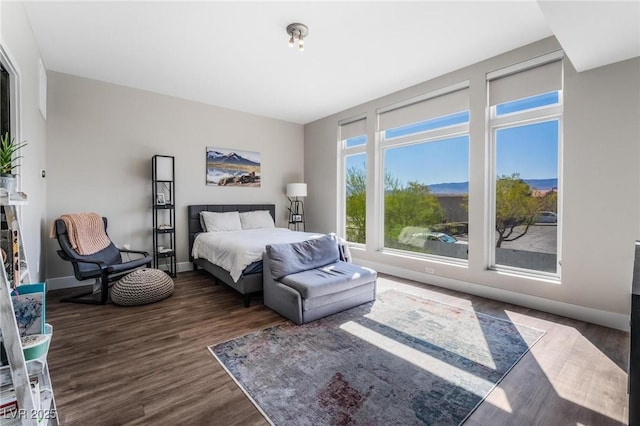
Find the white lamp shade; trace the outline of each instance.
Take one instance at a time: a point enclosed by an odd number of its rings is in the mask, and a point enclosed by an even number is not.
[[[307,184],[305,183],[291,183],[286,185],[286,195],[289,197],[305,197],[307,194]]]

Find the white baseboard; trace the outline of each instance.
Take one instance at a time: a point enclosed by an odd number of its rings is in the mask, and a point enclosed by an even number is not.
[[[380,272],[411,280],[496,300],[534,309],[600,325],[624,331],[629,331],[630,316],[626,315],[543,298],[510,291],[493,287],[475,284],[443,277],[430,274],[425,274],[401,268],[358,259],[357,263]]]
[[[388,265],[358,259],[358,264],[392,275],[458,291],[509,303],[584,321],[624,331],[629,331],[629,316],[625,315],[538,297],[514,292],[502,289],[470,283],[429,274],[425,274]],[[72,276],[46,279],[48,290],[52,290],[82,286],[92,284],[91,280],[79,282]],[[193,264],[189,262],[180,262],[176,265],[179,273],[193,270]]]
[[[64,276],[66,277],[51,278],[46,280],[47,287],[47,291],[54,290],[84,286],[88,286],[93,284],[93,280],[78,281],[74,276]],[[193,264],[190,262],[178,262],[177,265],[177,271],[180,272],[193,271]]]
[[[177,264],[177,268],[178,272],[182,272],[191,271],[193,270],[193,263],[191,262],[180,262],[178,263]]]
[[[93,284],[93,280],[89,280],[81,281],[76,280],[74,276],[67,276],[65,277],[51,278],[46,280],[46,285],[47,291],[84,286],[88,286]]]

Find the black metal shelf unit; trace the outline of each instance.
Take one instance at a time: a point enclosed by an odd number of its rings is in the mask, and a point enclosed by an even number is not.
[[[152,189],[153,211],[153,260],[154,268],[163,270],[173,277],[177,276],[177,266],[175,230],[175,156],[155,155],[152,158]]]

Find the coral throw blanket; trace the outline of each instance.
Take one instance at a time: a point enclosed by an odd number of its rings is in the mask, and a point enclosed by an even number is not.
[[[111,242],[106,233],[102,217],[96,213],[76,213],[74,214],[67,214],[61,215],[59,219],[63,220],[66,226],[70,242],[73,249],[80,255],[91,255],[107,247]],[[55,224],[52,230],[52,234],[55,239]]]

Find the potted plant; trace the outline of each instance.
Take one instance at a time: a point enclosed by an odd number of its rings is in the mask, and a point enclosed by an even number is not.
[[[6,189],[9,194],[15,193],[17,179],[15,174],[12,172],[20,165],[16,162],[23,156],[15,156],[16,152],[27,144],[26,142],[20,143],[15,143],[15,139],[9,140],[9,134],[7,131],[0,139],[0,188]]]

